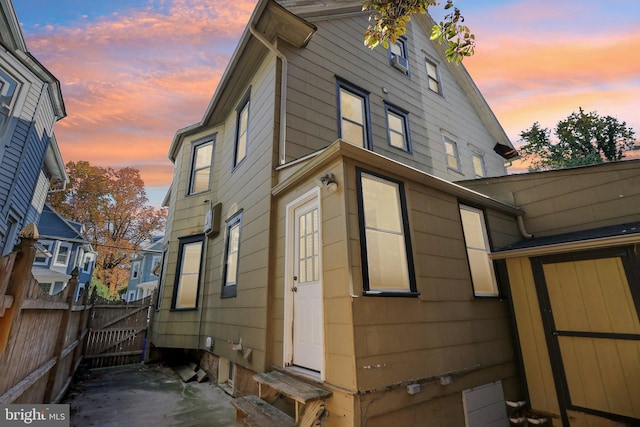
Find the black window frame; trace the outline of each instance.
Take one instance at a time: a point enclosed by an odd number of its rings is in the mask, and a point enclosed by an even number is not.
[[[203,262],[205,239],[205,235],[201,233],[196,235],[181,237],[177,240],[179,241],[178,255],[174,280],[173,292],[171,306],[171,311],[192,311],[198,309],[199,298],[201,282],[201,278],[203,271]],[[184,253],[184,246],[190,244],[200,242],[201,244],[200,258],[197,281],[195,302],[193,307],[176,307],[177,299],[182,271],[182,264]]]
[[[225,224],[226,231],[224,255],[224,264],[221,287],[221,299],[236,297],[237,295],[237,290],[239,267],[242,230],[242,223],[243,211],[239,210],[226,220],[226,226]],[[235,273],[236,279],[233,284],[227,285],[227,280],[229,269],[229,254],[231,239],[231,229],[237,224],[238,226],[238,237],[236,253],[237,253],[236,266],[236,271]]]
[[[342,128],[341,90],[345,90],[353,95],[363,99],[364,109],[364,119],[366,123],[363,124],[364,138],[365,139],[363,148],[368,150],[373,151],[371,124],[371,116],[370,109],[369,92],[362,88],[336,76],[336,88],[338,137],[338,138],[342,139],[343,135]]]
[[[375,172],[358,167],[356,167],[356,188],[358,208],[358,218],[362,269],[363,293],[366,296],[397,297],[417,297],[421,294],[417,291],[417,286],[409,223],[406,194],[404,187],[404,182]],[[366,227],[364,213],[364,201],[362,189],[362,174],[367,174],[398,185],[398,191],[403,227],[409,289],[405,291],[383,291],[371,289],[369,281],[368,260],[366,236]]]
[[[232,170],[235,170],[246,158],[248,154],[249,140],[249,133],[251,117],[250,98],[251,100],[251,86],[249,88],[241,100],[236,108],[236,121],[234,143],[234,150]],[[242,112],[246,109],[247,111],[247,122],[244,137],[244,154],[242,158],[238,159],[238,151],[240,139],[240,128]]]
[[[406,71],[400,70],[394,66],[394,61],[396,54],[392,50],[393,45],[390,42],[389,46],[388,51],[389,62],[391,66],[395,68],[400,72],[405,75],[409,77],[411,76],[410,70],[408,48],[408,43],[407,38],[403,36],[396,39],[395,46],[398,46],[401,52],[401,56],[406,62]]]
[[[409,124],[409,113],[405,110],[391,104],[384,102],[385,111],[385,115],[388,146],[410,153],[412,153],[412,147]],[[397,147],[391,144],[391,129],[389,123],[389,115],[390,113],[400,117],[402,123],[404,135],[403,141],[404,143],[404,147]]]
[[[211,190],[211,175],[212,175],[215,152],[216,134],[192,142],[189,174],[186,196],[200,194]],[[196,169],[197,151],[205,146],[211,144],[211,157],[209,167],[209,176],[207,188],[199,191],[194,191],[193,186],[195,182],[195,175],[197,171],[205,169],[205,167]]]

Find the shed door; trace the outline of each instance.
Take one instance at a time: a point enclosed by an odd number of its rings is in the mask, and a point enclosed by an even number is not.
[[[319,372],[321,371],[323,356],[323,333],[322,292],[320,254],[320,224],[318,200],[314,199],[295,209],[294,222],[294,259],[293,296],[293,349],[292,364]]]
[[[633,251],[617,251],[616,256],[605,256],[589,259],[559,259],[555,262],[553,257],[546,257],[537,264],[538,291],[542,291],[540,300],[552,365],[563,407],[612,419],[635,422],[640,421],[640,321],[637,313],[640,302],[640,284],[637,279],[637,265]]]

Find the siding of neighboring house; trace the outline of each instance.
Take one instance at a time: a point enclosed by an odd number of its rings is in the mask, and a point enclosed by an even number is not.
[[[305,49],[296,49],[285,43],[278,46],[288,59],[287,145],[286,157],[289,162],[326,146],[338,138],[336,76],[369,92],[373,151],[408,165],[449,180],[456,180],[474,177],[471,161],[472,144],[483,154],[487,176],[496,176],[505,174],[503,159],[492,151],[496,141],[488,132],[466,94],[449,69],[453,66],[445,62],[437,62],[443,91],[441,95],[429,90],[426,72],[425,58],[440,58],[439,54],[417,20],[412,20],[407,36],[410,76],[406,76],[390,65],[387,50],[381,47],[371,50],[362,44],[362,30],[367,24],[367,16],[361,15],[325,20],[310,20],[319,28]],[[384,102],[408,111],[412,154],[388,145]],[[442,130],[449,133],[457,142],[462,174],[447,169]]]
[[[464,186],[521,208],[526,212],[524,218],[527,232],[539,237],[637,221],[640,202],[640,159],[569,169],[458,182]]]

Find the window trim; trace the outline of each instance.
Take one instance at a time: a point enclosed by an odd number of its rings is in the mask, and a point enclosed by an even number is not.
[[[211,190],[211,175],[213,170],[213,166],[215,151],[216,133],[214,135],[194,141],[192,144],[191,151],[189,179],[186,194],[187,196],[200,194]],[[210,162],[207,166],[196,169],[197,151],[210,144],[212,148],[211,158]],[[209,176],[207,188],[199,191],[194,191],[193,185],[194,187],[196,172],[209,168]]]
[[[343,139],[342,124],[342,119],[341,90],[344,90],[362,99],[363,101],[364,112],[363,112],[365,123],[363,124],[364,140],[364,147],[361,148],[373,151],[371,124],[371,118],[369,96],[369,92],[337,76],[336,77],[336,88],[338,137],[338,138]]]
[[[476,152],[473,152],[471,156],[471,160],[473,172],[475,178],[483,178],[487,176],[486,173],[486,167],[484,159],[484,156]],[[477,174],[477,173],[474,161],[475,158],[479,159],[482,172],[482,174]]]
[[[158,290],[156,298],[155,307],[156,311],[160,310],[163,292],[165,285],[166,279],[167,257],[169,249],[169,245],[168,243],[164,245],[162,251],[161,264],[160,275],[158,279]]]
[[[409,124],[409,113],[406,111],[398,107],[385,102],[384,104],[385,110],[385,115],[388,146],[410,153],[412,153],[412,148],[410,131]],[[403,143],[404,147],[398,147],[391,144],[391,129],[389,123],[389,114],[393,114],[397,116],[401,119],[403,128]]]
[[[493,246],[489,230],[486,214],[486,210],[482,207],[476,206],[462,201],[458,201],[458,204],[460,220],[465,246],[465,252],[473,294],[475,298],[500,298],[502,294],[500,283],[498,276],[499,270],[495,262],[490,259],[489,255],[493,250]],[[462,210],[464,209],[479,214],[481,221],[484,242],[486,246],[484,249],[490,264],[491,275],[493,282],[495,293],[478,293],[475,288],[473,277],[472,268],[468,253],[469,249],[467,242],[467,236],[465,235],[464,224],[462,218]],[[477,250],[479,248],[473,248]]]
[[[130,278],[134,280],[140,278],[141,266],[141,261],[137,260],[139,261],[134,261],[132,262]]]
[[[444,148],[445,162],[448,170],[458,173],[462,174],[462,169],[461,164],[459,147],[457,138],[452,135],[447,133],[443,131],[442,133],[442,139]],[[448,161],[450,156],[447,150],[447,142],[450,142],[454,148],[455,152],[455,156],[457,168],[454,168],[450,166]]]
[[[178,238],[179,244],[177,256],[176,268],[171,306],[171,311],[192,311],[198,309],[201,280],[203,269],[203,262],[205,238],[204,233],[191,236]],[[177,307],[177,299],[179,292],[179,288],[183,267],[184,247],[186,246],[200,241],[201,246],[199,267],[197,280],[195,301],[193,306]]]
[[[403,182],[356,166],[356,188],[358,208],[358,216],[361,258],[363,294],[367,296],[400,297],[416,297],[420,295],[417,289],[413,254],[410,233],[406,195]],[[366,236],[366,227],[364,215],[364,201],[362,189],[362,174],[370,175],[389,182],[398,185],[398,193],[403,230],[409,288],[401,291],[382,290],[371,289],[369,281],[368,260]]]
[[[425,57],[425,67],[426,79],[427,87],[430,92],[435,93],[443,97],[442,79],[441,78],[440,68],[438,62],[428,57]],[[435,78],[430,75],[428,68],[429,63],[435,70],[435,74],[436,74]],[[434,81],[438,87],[438,91],[435,91],[431,88],[430,81]]]
[[[406,63],[406,71],[403,71],[394,66],[394,59],[397,55],[393,53],[391,44],[389,45],[388,52],[389,62],[391,66],[395,68],[400,72],[405,75],[409,77],[411,76],[410,69],[408,50],[408,43],[407,38],[403,36],[396,39],[395,45],[399,45],[401,53],[401,57],[405,59]]]
[[[237,296],[237,289],[240,255],[240,251],[242,231],[242,221],[243,211],[239,210],[226,220],[226,231],[224,255],[223,262],[224,262],[222,280],[221,299],[231,298]],[[229,264],[228,266],[229,257],[231,230],[237,225],[238,229],[238,236],[236,252],[237,256],[236,263],[235,282],[227,285],[227,279],[229,271]]]
[[[96,263],[95,262],[95,257],[92,252],[86,252],[83,254],[82,261],[82,266],[81,271],[84,273],[89,273],[91,270],[92,264]],[[86,267],[88,265],[88,268],[85,269],[85,265]],[[88,257],[88,262],[88,263],[87,264],[87,261],[86,261]]]
[[[55,247],[54,241],[45,239],[43,240],[39,240],[38,243],[40,245],[44,248],[49,252],[51,253],[51,249],[54,245]],[[45,261],[38,261],[39,256],[37,254],[34,258],[33,265],[44,266],[48,265],[51,257],[53,260],[53,256],[49,257],[43,256],[44,260]],[[46,245],[50,246],[47,249]]]
[[[234,149],[232,170],[235,170],[246,158],[248,153],[250,120],[251,118],[250,109],[251,87],[249,87],[236,108],[236,119],[234,143]],[[243,139],[244,139],[244,154],[242,158],[238,159],[238,150],[240,141],[240,128],[242,112],[246,109],[247,114],[247,124]]]

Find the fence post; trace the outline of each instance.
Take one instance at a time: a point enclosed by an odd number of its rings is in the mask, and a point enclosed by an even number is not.
[[[5,352],[11,340],[11,332],[15,330],[14,325],[18,323],[20,316],[23,303],[27,296],[28,288],[28,280],[31,279],[31,270],[36,251],[34,244],[39,239],[39,234],[36,226],[33,222],[23,228],[19,234],[20,242],[15,248],[15,261],[11,270],[8,284],[6,290],[6,295],[13,298],[11,306],[5,309],[3,317],[0,320],[0,354]]]
[[[78,284],[78,267],[75,267],[72,272],[67,285],[67,303],[68,307],[64,312],[59,326],[58,333],[55,345],[54,352],[57,362],[51,370],[48,379],[43,401],[45,403],[51,403],[53,398],[55,398],[54,392],[57,392],[54,389],[61,363],[61,356],[65,349],[65,343],[71,317],[71,313],[73,308],[73,302]]]
[[[150,300],[148,319],[148,323],[146,332],[145,343],[143,358],[143,363],[146,364],[149,362],[150,349],[151,345],[151,339],[152,327],[155,315],[155,309],[157,300],[159,296],[159,291],[157,285],[153,292],[152,297]]]

